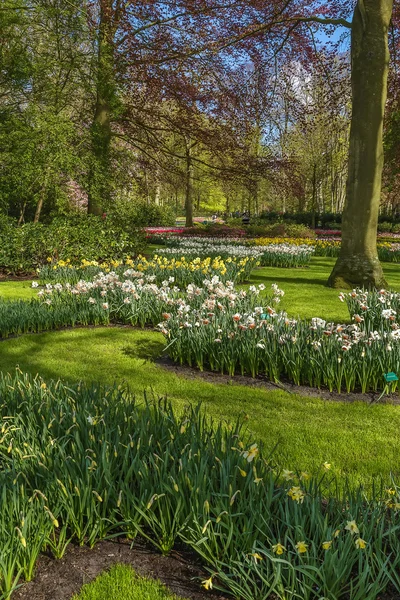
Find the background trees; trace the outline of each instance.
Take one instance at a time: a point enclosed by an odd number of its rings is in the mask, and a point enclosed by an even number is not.
[[[0,138],[0,205],[3,211],[23,221],[48,219],[52,215],[82,208],[96,215],[113,209],[120,200],[166,206],[186,216],[189,225],[196,210],[258,213],[265,210],[327,212],[341,211],[345,203],[351,109],[350,78],[353,65],[353,99],[372,92],[364,86],[354,95],[354,86],[363,79],[359,73],[374,66],[363,59],[369,44],[364,23],[381,27],[383,43],[389,31],[390,54],[389,99],[385,138],[387,160],[381,206],[388,210],[397,210],[399,114],[398,92],[398,10],[390,0],[354,2],[352,7],[343,0],[331,2],[288,0],[214,1],[170,0],[146,2],[114,0],[82,0],[78,3],[55,0],[6,0],[1,7]],[[355,4],[352,65],[349,54],[350,13]],[[367,187],[347,188],[348,197],[368,196]],[[352,144],[351,178],[356,153]],[[370,113],[361,115],[360,120],[370,122]],[[381,94],[381,118],[385,99]],[[356,198],[355,215],[361,205]],[[389,55],[385,49],[383,60],[387,62]],[[381,197],[375,185],[374,197]]]

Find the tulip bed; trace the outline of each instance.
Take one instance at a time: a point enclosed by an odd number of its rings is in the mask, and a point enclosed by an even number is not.
[[[305,238],[257,238],[247,243],[258,247],[275,246],[282,245],[289,246],[293,248],[297,247],[304,248],[312,248],[314,256],[327,257],[338,257],[340,252],[341,243],[340,239],[330,238],[321,238],[316,240]],[[386,241],[378,241],[377,247],[379,259],[383,262],[400,262],[400,244]]]
[[[177,543],[183,543],[199,555],[208,574],[201,582],[204,588],[220,590],[242,600],[286,599],[318,600],[322,599],[373,600],[387,588],[400,593],[400,539],[398,535],[400,496],[398,486],[376,489],[368,502],[362,491],[346,492],[334,499],[326,496],[327,486],[331,485],[330,464],[324,462],[315,478],[306,473],[279,469],[264,456],[262,448],[249,437],[241,421],[226,426],[209,422],[198,408],[189,408],[178,417],[164,399],[150,402],[145,398],[135,399],[122,389],[98,386],[70,385],[29,377],[17,371],[15,375],[0,376],[1,461],[0,586],[2,600],[7,600],[20,582],[32,579],[39,553],[45,551],[56,559],[62,558],[70,542],[92,546],[108,536],[143,537],[163,554],[168,554]]]
[[[192,238],[187,239],[183,238],[172,238],[167,241],[167,247],[157,250],[158,254],[178,258],[182,256],[193,258],[196,257],[218,257],[226,260],[232,257],[240,257],[244,258],[249,257],[256,259],[261,266],[270,266],[284,268],[303,267],[308,265],[314,252],[314,248],[307,244],[293,244],[285,242],[273,244],[250,244],[244,245],[243,240],[222,240],[211,238]]]
[[[75,285],[58,283],[41,289],[37,300],[0,303],[0,336],[4,338],[12,335],[78,325],[106,325],[112,323],[157,327],[166,338],[168,354],[177,362],[232,375],[239,373],[254,376],[264,375],[275,382],[288,380],[298,385],[304,384],[336,391],[375,391],[386,388],[384,374],[400,371],[400,326],[397,319],[400,303],[398,294],[380,294],[376,299],[373,293],[355,291],[351,296],[341,295],[342,301],[347,299],[353,320],[353,324],[335,324],[316,317],[310,321],[292,319],[275,309],[284,293],[274,284],[270,296],[263,296],[265,285],[250,286],[248,290],[237,289],[232,281],[223,282],[217,276],[203,280],[201,287],[192,283],[184,287],[176,286],[173,276],[157,286],[154,275],[128,269],[120,276],[114,272],[96,275],[92,281],[80,281]],[[361,301],[361,307],[356,314],[355,310]]]

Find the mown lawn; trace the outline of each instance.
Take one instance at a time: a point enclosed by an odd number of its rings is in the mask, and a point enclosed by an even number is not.
[[[80,593],[72,598],[72,600],[178,600],[177,596],[169,592],[167,588],[158,582],[145,578],[137,576],[131,567],[124,565],[116,565],[110,569],[110,571],[102,574],[94,581],[88,584],[84,585]]]
[[[269,289],[272,283],[276,283],[285,291],[285,295],[279,307],[286,311],[292,316],[305,318],[320,317],[329,321],[340,322],[348,321],[349,317],[346,305],[338,300],[339,290],[327,287],[326,283],[336,259],[321,257],[313,257],[309,268],[289,269],[281,269],[270,267],[261,268],[254,271],[250,282],[254,284],[264,283]],[[400,265],[393,263],[383,263],[384,272],[390,287],[395,291],[400,291]]]
[[[262,440],[266,447],[283,467],[315,470],[325,461],[331,462],[337,473],[368,484],[372,478],[382,476],[387,480],[391,473],[400,474],[398,459],[400,452],[400,406],[327,401],[284,392],[234,384],[214,383],[199,379],[194,380],[163,368],[153,361],[163,353],[164,341],[161,335],[150,330],[135,330],[127,328],[96,328],[71,330],[24,336],[0,342],[0,370],[13,371],[17,365],[23,370],[47,378],[123,384],[140,397],[145,389],[150,394],[167,395],[179,410],[188,402],[201,403],[209,416],[218,419],[235,419],[243,413],[248,415],[248,425],[255,440]],[[264,268],[255,272],[252,278],[253,283],[277,283],[287,292],[281,306],[291,314],[305,317],[320,316],[330,320],[343,321],[348,319],[346,307],[337,298],[338,292],[324,286],[334,259],[314,258],[310,269],[292,270]],[[6,289],[11,298],[30,293],[29,283],[0,283],[0,297]],[[385,265],[386,275],[393,289],[400,289],[400,268],[395,265]]]
[[[20,298],[21,299],[29,299],[37,296],[37,291],[31,287],[32,281],[5,281],[7,282],[0,281],[0,299],[7,299],[11,300]]]
[[[331,462],[337,474],[351,475],[353,481],[370,482],[371,477],[383,475],[388,480],[391,471],[400,474],[398,458],[400,451],[400,407],[391,405],[373,405],[328,401],[291,394],[280,390],[272,391],[243,385],[220,383],[216,384],[199,379],[191,379],[165,369],[152,360],[160,355],[164,346],[162,336],[156,332],[122,328],[91,328],[21,336],[0,343],[0,363],[2,371],[13,371],[17,365],[24,371],[34,374],[39,373],[43,378],[73,381],[81,380],[128,386],[131,391],[141,398],[145,389],[149,395],[167,395],[177,409],[181,409],[185,404],[201,402],[208,416],[221,420],[233,420],[243,414],[248,414],[248,425],[255,440],[262,440],[268,451],[274,451],[275,459],[284,467],[292,469],[297,468],[315,471],[325,461]]]

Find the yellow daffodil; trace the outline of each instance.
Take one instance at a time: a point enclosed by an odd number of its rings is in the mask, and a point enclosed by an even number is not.
[[[355,545],[357,549],[361,549],[361,550],[366,548],[367,542],[364,540],[360,538],[359,538],[355,540]]]
[[[303,503],[304,499],[306,495],[304,491],[299,487],[297,486],[293,486],[287,493],[288,496],[293,500],[299,503]]]
[[[322,548],[325,550],[329,550],[331,548],[332,544],[332,540],[328,541],[326,541],[322,543]]]
[[[202,581],[202,586],[207,590],[211,590],[213,587],[212,581],[212,577],[209,578],[209,579]]]
[[[325,462],[323,464],[324,469],[327,471],[331,469],[331,463]]]
[[[304,541],[301,541],[297,542],[296,546],[295,546],[299,554],[305,553],[307,552],[308,544],[307,545]]]
[[[258,444],[253,444],[249,449],[243,453],[243,457],[248,461],[246,462],[252,462],[259,452],[257,445]]]
[[[282,476],[284,480],[288,481],[294,479],[295,475],[296,474],[292,471],[285,469],[282,472]]]
[[[250,556],[254,559],[255,563],[257,563],[259,561],[263,560],[263,558],[260,554],[256,553],[252,553]]]
[[[272,548],[273,552],[278,555],[282,555],[286,550],[286,549],[282,544],[278,543],[272,546]]]

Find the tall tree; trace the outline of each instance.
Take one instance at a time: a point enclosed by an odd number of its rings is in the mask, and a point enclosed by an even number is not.
[[[352,113],[346,202],[342,222],[342,241],[341,252],[329,279],[329,285],[336,287],[348,287],[358,285],[368,287],[381,287],[386,285],[381,265],[377,253],[377,226],[381,191],[383,160],[383,131],[384,115],[387,96],[387,84],[389,65],[388,33],[393,9],[393,0],[358,0],[354,13],[352,25],[351,53],[352,63]]]

